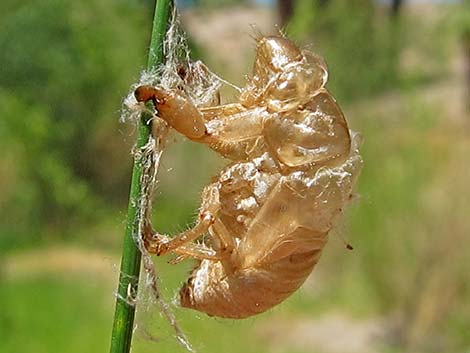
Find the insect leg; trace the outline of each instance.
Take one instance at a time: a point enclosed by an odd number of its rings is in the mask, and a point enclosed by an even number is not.
[[[151,231],[144,234],[144,239],[147,250],[151,253],[158,255],[163,255],[169,252],[173,251],[177,252],[180,247],[195,240],[207,232],[209,228],[214,222],[214,217],[209,213],[202,213],[200,217],[200,221],[192,228],[179,234],[173,238],[155,233]]]
[[[233,251],[234,248],[235,250],[235,243],[233,238],[220,219],[216,219],[214,223],[211,228],[211,235],[215,236],[219,239],[220,243],[221,250],[229,252]]]
[[[220,261],[221,257],[216,254],[215,250],[211,249],[199,244],[190,243],[180,246],[173,251],[180,256],[174,259],[171,263],[176,263],[188,257],[194,258],[199,260],[203,260],[205,259],[209,260]]]
[[[262,115],[260,111],[255,112],[247,109],[237,103],[209,107],[199,108],[195,106],[193,102],[184,92],[176,90],[164,90],[156,87],[148,86],[141,86],[136,89],[135,94],[137,101],[142,102],[152,101],[158,113],[158,117],[164,120],[173,128],[193,141],[211,144],[212,143],[236,143],[248,139],[254,138],[260,135],[262,131]],[[214,123],[206,126],[206,123],[212,120],[218,120],[218,123]]]
[[[167,91],[156,87],[148,86],[141,86],[136,89],[135,94],[137,101],[142,102],[152,101],[157,111],[159,117],[167,122],[170,126],[190,139],[198,141],[207,135],[203,117],[200,111],[194,105],[189,98],[185,96],[183,92],[172,90]]]
[[[159,234],[152,230],[150,225],[147,225],[143,235],[146,248],[151,253],[162,255],[172,251],[177,252],[179,248],[190,243],[206,233],[216,220],[216,216],[220,207],[219,199],[218,184],[217,183],[209,185],[205,188],[202,194],[202,204],[198,223],[192,228],[179,234],[172,238]]]
[[[216,216],[220,208],[219,191],[220,184],[216,182],[204,188],[202,195],[202,208],[205,213],[214,215],[213,222],[208,230],[212,237],[216,238],[218,241],[218,253],[223,254],[232,254],[236,246],[233,238],[229,232],[226,228],[223,222]]]
[[[226,227],[220,219],[216,219],[214,223],[209,230],[210,234],[218,239],[220,244],[220,247],[217,252],[223,265],[225,269],[226,273],[230,273],[234,272],[236,268],[239,268],[240,261],[239,256],[234,239],[229,232]]]
[[[172,251],[180,256],[169,262],[173,263],[177,263],[183,260],[188,257],[191,257],[200,260],[207,259],[216,261],[221,259],[219,255],[217,255],[215,250],[212,249],[199,244],[192,243],[188,243],[179,246]],[[169,242],[172,240],[168,236],[162,235],[155,233],[150,230],[144,234],[144,240],[145,246],[148,252],[154,254],[160,255],[161,244]]]

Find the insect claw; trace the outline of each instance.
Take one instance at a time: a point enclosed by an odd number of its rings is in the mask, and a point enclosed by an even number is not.
[[[156,255],[159,256],[163,255],[167,253],[169,249],[168,243],[164,243],[162,242],[158,244],[156,251]]]

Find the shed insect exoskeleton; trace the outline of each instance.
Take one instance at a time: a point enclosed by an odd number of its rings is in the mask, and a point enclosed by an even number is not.
[[[180,305],[216,316],[230,318],[243,318],[263,312],[283,301],[301,286],[318,261],[334,219],[348,202],[362,163],[358,150],[358,135],[350,131],[342,111],[326,88],[327,68],[322,58],[309,51],[300,49],[292,42],[284,37],[271,36],[258,38],[253,73],[246,86],[242,89],[237,103],[199,107],[182,87],[164,91],[161,87],[141,86],[134,92],[138,102],[153,100],[158,117],[191,140],[206,144],[230,161],[211,185],[206,186],[202,194],[202,203],[197,224],[192,228],[172,238],[149,231],[144,235],[146,246],[151,253],[162,255],[170,252],[199,260],[198,265],[180,292]],[[206,233],[211,240],[205,245],[194,242]]]

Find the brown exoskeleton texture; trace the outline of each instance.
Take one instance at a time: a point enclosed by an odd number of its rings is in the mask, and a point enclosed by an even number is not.
[[[139,102],[153,101],[158,117],[177,131],[193,141],[205,144],[231,161],[202,193],[202,202],[197,223],[194,227],[172,238],[149,230],[143,237],[149,252],[161,255],[171,252],[200,261],[180,293],[181,305],[215,316],[231,318],[242,318],[263,312],[283,301],[301,286],[318,261],[334,219],[343,209],[350,199],[362,162],[358,152],[358,136],[350,131],[342,111],[326,88],[327,68],[322,58],[309,51],[300,49],[288,39],[278,36],[258,38],[256,56],[252,75],[241,92],[237,103],[198,106],[182,88],[169,89],[150,86],[139,86],[134,93]],[[194,242],[206,233],[211,240],[203,245]],[[180,75],[186,80],[192,80],[183,69]]]

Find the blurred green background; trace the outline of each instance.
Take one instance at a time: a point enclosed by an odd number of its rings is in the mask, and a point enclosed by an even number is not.
[[[214,319],[193,311],[174,309],[183,329],[198,352],[350,353],[439,352],[470,353],[470,89],[470,1],[436,1],[306,0],[270,2],[201,0],[181,2],[182,24],[187,31],[196,57],[205,60],[215,72],[241,86],[252,65],[254,44],[252,33],[276,33],[280,22],[288,36],[325,57],[330,67],[329,87],[347,114],[351,127],[364,135],[363,153],[365,164],[358,188],[359,197],[350,207],[332,235],[320,263],[300,291],[270,312],[242,321]],[[108,352],[131,167],[130,151],[135,140],[134,128],[118,123],[121,100],[145,65],[153,8],[152,0],[94,0],[72,1],[50,0],[9,0],[0,2],[0,296],[0,352]],[[199,203],[199,191],[225,163],[209,150],[175,137],[176,142],[165,151],[155,209],[155,223],[160,231],[175,233],[190,225]],[[133,352],[183,352],[172,335],[172,330],[150,303],[142,302],[139,311]],[[170,302],[192,266],[190,262],[171,267],[161,260],[156,261],[165,295]],[[356,248],[351,252],[345,251],[340,238],[347,238]],[[236,98],[232,92],[227,92],[227,100]]]

